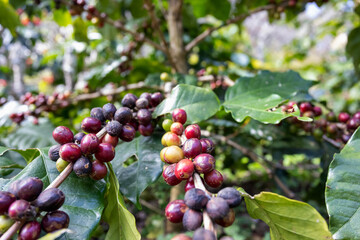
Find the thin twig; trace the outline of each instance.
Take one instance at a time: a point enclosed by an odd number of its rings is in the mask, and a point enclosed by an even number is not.
[[[50,183],[46,189],[53,188],[58,188],[71,173],[72,172],[74,163],[70,163],[57,177],[51,184]]]
[[[160,215],[162,215],[165,213],[162,210],[154,206],[146,201],[142,199],[139,200],[139,201],[141,205],[142,205],[151,210]]]
[[[335,147],[341,149],[343,146],[344,145],[330,138],[325,135],[322,136],[324,137],[322,137],[325,141],[329,143]]]

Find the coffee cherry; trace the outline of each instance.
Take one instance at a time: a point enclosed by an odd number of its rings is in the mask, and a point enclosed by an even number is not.
[[[350,119],[347,123],[347,128],[351,130],[353,130],[357,129],[360,125],[360,120],[357,119],[353,117],[353,118]]]
[[[185,111],[182,109],[175,109],[172,114],[172,118],[173,122],[180,122],[181,124],[185,124],[187,119],[187,115]]]
[[[65,200],[65,196],[63,192],[60,189],[56,188],[51,188],[44,190],[34,202],[34,205],[38,207],[41,211],[54,211],[60,208],[63,204]]]
[[[95,158],[100,161],[103,162],[109,162],[114,159],[115,155],[115,149],[111,144],[107,143],[100,143],[98,149],[98,150],[95,154]]]
[[[108,134],[115,137],[116,136],[120,136],[122,130],[122,126],[118,121],[114,120],[112,121],[110,121],[106,126],[106,130]]]
[[[148,108],[150,104],[148,100],[145,98],[139,98],[136,102],[136,108],[139,109],[146,109]]]
[[[195,188],[195,186],[194,182],[193,177],[191,177],[187,179],[184,189],[186,193],[188,191],[191,189]]]
[[[187,126],[185,129],[185,135],[188,139],[195,138],[200,139],[201,135],[201,131],[200,127],[196,124],[194,124]]]
[[[216,240],[216,238],[213,232],[209,230],[207,230],[203,228],[199,228],[194,232],[193,239],[194,240]]]
[[[36,221],[30,221],[32,222],[27,222],[20,230],[18,238],[18,240],[36,240],[40,236],[41,230],[41,224]]]
[[[137,118],[138,120],[141,125],[146,125],[150,123],[152,119],[152,115],[150,111],[147,109],[140,109],[137,113]]]
[[[209,198],[206,193],[202,190],[197,188],[193,188],[186,192],[185,195],[184,200],[186,205],[190,208],[196,210],[202,210],[207,204],[209,200]]]
[[[48,233],[53,232],[60,229],[67,228],[69,224],[69,215],[62,211],[57,210],[59,211],[50,212],[46,214],[43,218],[41,222],[41,225],[44,231]]]
[[[137,120],[136,119],[132,119],[131,122],[128,123],[128,125],[131,125],[135,130],[136,132],[138,130],[139,124]]]
[[[143,98],[147,99],[150,104],[151,100],[151,94],[146,92],[145,92],[141,94],[139,98],[141,98],[139,99]]]
[[[166,148],[164,148],[160,151],[160,155],[161,161],[165,162],[164,155]]]
[[[164,72],[160,74],[160,79],[165,82],[172,80],[171,79],[170,75],[166,72]]]
[[[307,112],[308,111],[312,111],[313,109],[312,105],[308,102],[304,102],[300,104],[299,108],[301,113]]]
[[[186,206],[184,200],[174,200],[167,205],[165,209],[165,213],[166,217],[170,222],[174,223],[178,223],[182,221],[183,217],[187,207]]]
[[[334,123],[332,123],[328,125],[326,129],[327,131],[327,133],[331,135],[336,133],[338,129],[337,128],[336,124]]]
[[[239,192],[234,188],[230,187],[226,187],[218,192],[217,196],[224,199],[228,204],[230,208],[233,208],[238,206],[241,204],[242,198]]]
[[[56,161],[56,169],[61,173],[69,164],[70,163],[60,158]]]
[[[220,197],[213,197],[207,202],[206,206],[206,210],[211,219],[215,220],[223,218],[228,215],[230,209],[228,204],[227,201]]]
[[[182,147],[185,157],[189,158],[193,158],[200,154],[201,154],[202,148],[202,146],[199,139],[193,138],[186,140]]]
[[[131,125],[127,124],[123,126],[122,131],[120,134],[120,139],[126,142],[128,142],[132,141],[135,137],[136,131],[134,127]]]
[[[21,179],[19,179],[14,181],[9,185],[8,190],[8,192],[13,193],[11,194],[15,195],[15,197],[18,197],[19,187],[19,185],[21,181]]]
[[[161,140],[162,145],[165,146],[179,146],[181,145],[181,141],[180,137],[176,134],[171,132],[168,132],[164,134]]]
[[[82,154],[82,152],[80,148],[77,144],[73,143],[66,143],[60,147],[60,152],[59,150],[60,157],[64,160],[69,162],[73,162],[77,160]]]
[[[183,135],[182,134],[184,130],[184,128],[182,124],[178,122],[175,122],[174,124],[173,122],[170,128],[170,131],[175,134],[179,135]]]
[[[118,143],[119,140],[118,137],[114,137],[108,134],[106,134],[101,140],[102,143],[109,143],[114,147],[116,147]]]
[[[95,118],[99,120],[103,123],[107,120],[106,119],[103,113],[103,109],[100,107],[96,107],[92,109],[91,108],[90,116],[93,118]]]
[[[235,213],[233,209],[230,209],[228,214],[225,217],[221,218],[215,220],[215,223],[223,227],[228,227],[232,225],[234,223],[235,219]]]
[[[314,106],[313,108],[313,112],[315,116],[321,116],[322,114],[322,109],[318,106]]]
[[[341,138],[344,144],[345,143],[346,143],[350,140],[351,136],[350,134],[343,134],[341,137]]]
[[[154,129],[154,128],[150,122],[148,125],[139,125],[138,129],[141,135],[145,136],[149,136],[153,133]]]
[[[89,176],[92,170],[92,165],[91,161],[87,158],[83,156],[76,160],[76,161],[73,167],[73,170],[78,177],[85,177]]]
[[[215,159],[212,155],[205,153],[206,154],[201,154],[195,157],[193,161],[195,168],[196,171],[200,173],[207,173],[211,171],[215,168]]]
[[[155,92],[157,93],[153,93],[151,96],[151,100],[150,102],[152,107],[156,107],[157,106],[162,102],[164,98],[163,96],[160,92]]]
[[[84,136],[86,136],[86,134],[82,132],[77,133],[74,137],[74,141],[76,144],[80,144]]]
[[[176,177],[175,174],[175,169],[176,165],[175,163],[168,166],[165,166],[165,167],[162,174],[163,177],[165,182],[169,185],[172,186],[174,186],[180,183],[182,181]]]
[[[35,218],[36,214],[37,214],[36,210],[33,206],[32,207],[28,201],[20,199],[13,202],[10,206],[8,212],[9,217],[15,220],[20,220],[29,221]]]
[[[177,146],[169,146],[171,147],[166,147],[163,153],[163,156],[166,163],[176,163],[183,159],[184,157],[184,155],[182,149]]]
[[[55,141],[59,143],[59,144],[63,144],[73,142],[73,136],[74,138],[72,131],[68,128],[64,126],[59,126],[55,128],[52,134],[53,137]]]
[[[0,215],[2,215],[8,212],[9,207],[15,200],[16,202],[16,196],[13,194],[9,192],[2,192],[4,191],[0,192]]]
[[[108,103],[104,105],[102,109],[104,117],[108,120],[112,120],[114,117],[114,115],[117,110],[115,106],[111,103]]]
[[[129,93],[125,95],[121,102],[122,106],[127,107],[131,109],[133,109],[135,107],[137,98],[134,94]]]
[[[223,177],[221,173],[215,169],[209,172],[204,174],[204,180],[207,185],[213,188],[217,188],[221,186],[223,182]]]
[[[183,180],[185,180],[192,176],[192,175],[194,171],[194,165],[192,161],[188,159],[184,159],[180,161],[176,164],[175,171],[175,175],[178,179]]]
[[[90,176],[91,178],[95,180],[99,180],[105,178],[107,174],[107,169],[105,164],[104,163],[97,160],[93,162],[92,163],[92,170]]]
[[[326,116],[327,121],[332,122],[336,121],[336,116],[334,112],[329,112]]]
[[[343,123],[345,123],[350,119],[350,115],[349,114],[345,112],[341,112],[340,114],[339,112],[338,119],[339,121]]]
[[[89,117],[85,117],[87,118],[84,118],[81,124],[81,129],[86,132],[89,133],[96,133],[100,131],[102,126],[101,125],[101,121],[95,118]]]
[[[203,216],[202,212],[191,209],[187,209],[185,213],[184,214],[182,221],[184,228],[188,231],[193,231],[200,227],[201,227],[203,220]]]
[[[43,187],[43,183],[39,178],[35,177],[28,177],[30,178],[22,179],[18,184],[18,190],[17,197],[21,199],[23,199],[27,201],[32,201],[36,199],[39,195],[41,192]]]
[[[0,235],[4,233],[13,225],[14,221],[14,220],[5,215],[0,215]]]
[[[192,238],[184,234],[179,234],[177,235],[170,239],[173,240],[192,240]]]
[[[133,118],[132,111],[127,107],[121,107],[115,112],[114,119],[122,124],[125,124],[130,123]]]
[[[207,138],[202,138],[204,139],[200,139],[200,140],[202,147],[202,153],[207,153],[211,154],[213,151],[215,147],[213,142],[212,140]]]
[[[83,154],[88,155],[92,154],[98,151],[98,149],[100,142],[96,135],[97,134],[88,133],[81,141],[80,148]]]
[[[48,152],[49,159],[53,161],[57,161],[58,160],[60,156],[59,154],[59,150],[61,146],[62,145],[54,145],[51,147],[50,148]]]
[[[356,112],[353,116],[353,118],[358,119],[356,120],[360,120],[360,112]]]

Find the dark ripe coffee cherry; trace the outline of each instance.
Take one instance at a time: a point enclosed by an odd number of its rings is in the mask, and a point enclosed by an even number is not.
[[[153,93],[151,96],[151,102],[150,102],[152,107],[156,107],[157,106],[162,102],[164,98],[162,94],[159,92],[155,92],[157,93]]]
[[[179,146],[181,145],[181,141],[180,137],[176,134],[171,132],[168,132],[164,134],[161,140],[162,145],[165,146]]]
[[[118,143],[119,140],[118,137],[114,137],[108,134],[106,134],[101,140],[102,143],[109,143],[113,146],[116,147]]]
[[[312,104],[308,102],[304,102],[300,104],[299,108],[301,113],[307,112],[308,111],[312,111],[313,109],[312,105],[310,105]]]
[[[85,177],[89,176],[92,170],[92,162],[87,158],[83,156],[76,160],[76,161],[73,167],[73,170],[78,177]]]
[[[193,239],[194,240],[216,240],[216,237],[212,231],[202,228],[199,228],[194,232]]]
[[[17,197],[21,199],[23,199],[30,202],[34,200],[38,197],[41,192],[43,187],[43,183],[39,178],[35,177],[28,177],[30,178],[23,179],[19,182],[18,187],[18,192]]]
[[[358,119],[356,120],[360,120],[360,112],[356,112],[353,116],[353,118]]]
[[[136,104],[137,98],[134,94],[129,93],[125,95],[121,102],[122,106],[127,107],[131,109],[135,108]]]
[[[141,98],[139,99],[143,98],[147,99],[150,104],[151,100],[151,94],[146,92],[145,92],[141,94],[139,98]]]
[[[322,114],[322,109],[318,106],[314,106],[313,109],[314,116],[321,116]]]
[[[135,137],[136,131],[134,127],[131,125],[127,124],[123,126],[122,131],[120,134],[119,138],[124,141],[127,142],[128,142],[132,141]]]
[[[193,161],[195,168],[196,171],[200,173],[207,173],[211,171],[215,168],[215,159],[212,155],[205,153],[204,153],[195,157]]]
[[[204,175],[204,180],[207,185],[213,188],[217,188],[221,186],[223,182],[223,177],[221,173],[215,169],[205,174]]]
[[[60,158],[56,161],[56,169],[61,173],[69,164],[70,163]]]
[[[50,148],[48,152],[49,159],[53,161],[57,161],[60,157],[59,152],[61,145],[54,145],[51,147]]]
[[[184,128],[182,124],[178,122],[174,122],[176,123],[172,123],[170,129],[171,132],[178,135],[182,135],[182,134],[184,130]]]
[[[107,120],[106,119],[103,113],[103,109],[100,107],[94,107],[96,108],[92,108],[90,114],[90,116],[99,120],[103,123]]]
[[[136,102],[136,108],[139,109],[147,109],[149,106],[149,101],[145,98],[139,98]]]
[[[170,164],[172,163],[176,163],[183,159],[184,157],[183,150],[177,146],[169,146],[171,147],[166,147],[163,152],[162,158],[163,158],[165,162]]]
[[[141,135],[145,136],[149,136],[153,133],[154,129],[153,125],[150,123],[147,125],[139,125],[138,129]]]
[[[14,220],[5,215],[0,215],[0,235],[4,233],[13,225],[14,221]]]
[[[316,120],[315,123],[315,127],[317,128],[321,128],[322,130],[326,129],[326,127],[328,123],[326,119],[321,118],[321,119]]]
[[[191,189],[195,188],[195,186],[194,182],[193,177],[191,177],[187,179],[184,189],[185,191],[185,193]]]
[[[104,163],[97,160],[93,162],[92,163],[92,170],[90,176],[91,178],[95,180],[99,180],[105,178],[107,174],[107,169],[105,164]]]
[[[82,153],[81,149],[77,144],[73,143],[67,143],[63,145],[62,145],[59,152],[61,158],[66,161],[70,162],[74,162],[75,161],[80,157],[81,157]]]
[[[234,223],[235,219],[235,213],[233,209],[230,209],[228,214],[225,217],[214,220],[216,221],[214,222],[223,227],[227,227],[231,226]]]
[[[185,195],[184,200],[186,205],[190,208],[196,210],[202,210],[207,204],[209,200],[209,198],[206,193],[202,190],[197,188],[193,188],[186,192]]]
[[[179,234],[177,235],[170,239],[173,240],[192,240],[192,238],[184,234]]]
[[[197,124],[193,124],[188,126],[185,128],[185,134],[186,138],[191,139],[191,138],[195,138],[200,139],[201,135],[201,131],[199,126]]]
[[[339,121],[343,123],[345,123],[350,119],[350,115],[349,114],[345,112],[341,112],[340,114],[339,112],[338,119]]]
[[[56,211],[55,211],[47,213],[43,218],[41,222],[41,225],[44,231],[48,233],[53,232],[60,229],[67,228],[70,220],[68,214],[62,211],[58,211],[60,210]]]
[[[162,123],[162,126],[165,131],[168,132],[171,130],[171,127],[173,123],[173,121],[169,119],[165,119]]]
[[[108,134],[115,137],[116,136],[120,136],[122,130],[122,126],[118,121],[114,120],[112,121],[110,121],[106,126],[106,130]]]
[[[226,187],[218,192],[217,196],[224,199],[228,204],[230,208],[233,208],[238,206],[241,204],[242,198],[239,192],[234,188],[230,187]]]
[[[86,134],[82,132],[77,133],[74,137],[74,141],[76,144],[80,144],[83,138]]]
[[[202,153],[207,153],[211,154],[213,151],[215,147],[215,146],[212,140],[207,138],[202,138],[204,139],[200,139],[200,140],[202,147]]]
[[[85,117],[87,118],[84,118],[81,124],[81,129],[86,132],[89,133],[96,133],[100,131],[102,127],[101,125],[101,121],[95,118],[89,117]]]
[[[64,126],[59,126],[55,128],[52,134],[53,137],[55,141],[59,143],[59,144],[63,144],[73,142],[73,138],[74,136],[71,130],[68,128]]]
[[[223,218],[228,214],[230,209],[228,204],[227,201],[220,197],[213,197],[207,202],[206,206],[206,210],[211,219],[215,220]]]
[[[343,143],[347,143],[350,139],[351,138],[351,134],[343,134],[341,137],[341,138],[343,142]]]
[[[131,125],[135,130],[136,132],[138,130],[139,124],[137,120],[136,119],[132,119],[128,124],[129,125]]]
[[[184,200],[174,200],[167,205],[165,209],[165,213],[166,217],[170,222],[175,223],[180,223],[182,220],[187,207],[186,206]]]
[[[357,119],[353,117],[353,118],[350,119],[347,123],[347,128],[351,130],[353,130],[357,129],[360,125],[360,120]]]
[[[41,226],[39,222],[35,221],[30,221],[32,222],[27,222],[20,230],[18,238],[18,240],[36,240],[40,236],[41,230]]]
[[[140,124],[142,125],[146,125],[150,123],[151,123],[152,117],[152,116],[151,112],[147,109],[140,109],[137,113],[137,118]]]
[[[192,161],[188,159],[183,159],[177,163],[175,169],[175,175],[178,179],[183,180],[185,180],[192,176],[192,175],[194,171],[194,165]]]
[[[327,121],[334,122],[336,121],[336,116],[334,112],[329,112],[326,116]]]
[[[105,119],[110,120],[112,120],[114,117],[114,115],[117,110],[115,106],[111,103],[108,103],[104,105],[102,109],[103,110],[103,114],[105,118]]]
[[[15,197],[18,197],[19,185],[21,181],[21,179],[19,179],[14,181],[9,185],[8,189],[8,193],[9,192],[15,195]]]
[[[34,202],[33,202],[35,206],[36,206],[42,211],[54,211],[60,208],[63,204],[65,200],[65,196],[63,192],[60,189],[56,188],[50,188],[45,190],[44,190]]]
[[[103,162],[109,162],[114,159],[115,155],[115,149],[111,144],[107,143],[100,143],[98,149],[98,150],[95,154],[95,158],[100,161]]]
[[[13,194],[9,192],[5,192],[4,191],[0,192],[0,215],[2,215],[8,212],[9,207],[15,200],[16,202],[16,196]]]
[[[176,165],[175,163],[168,166],[165,166],[165,167],[162,174],[163,177],[165,182],[169,185],[172,186],[174,186],[180,183],[182,181],[176,177],[175,174],[175,169]]]
[[[201,227],[203,220],[203,216],[202,212],[191,209],[187,209],[183,217],[182,223],[183,223],[184,228],[188,231],[193,231],[200,227]]]
[[[115,112],[114,119],[122,124],[126,124],[131,122],[133,118],[133,114],[129,107],[121,107]]]
[[[100,142],[96,134],[95,134],[90,133],[86,135],[81,141],[80,147],[83,154],[85,155],[89,155],[94,153],[97,152]]]
[[[187,119],[187,115],[185,111],[186,110],[180,109],[175,109],[172,113],[172,118],[173,122],[180,122],[181,124],[185,124]]]
[[[13,202],[10,206],[8,210],[8,213],[9,217],[15,220],[20,220],[29,221],[34,219],[37,213],[35,207],[31,206],[29,202],[25,200],[21,199]]]
[[[195,138],[191,138],[191,139],[186,140],[182,147],[185,157],[190,158],[194,158],[198,155],[201,154],[202,150],[202,146],[200,140]]]

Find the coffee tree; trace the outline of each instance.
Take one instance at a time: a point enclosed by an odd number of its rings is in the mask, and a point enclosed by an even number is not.
[[[1,92],[0,105],[0,239],[170,239],[174,240],[229,239],[360,239],[360,232],[357,226],[360,203],[357,188],[360,177],[357,164],[359,143],[360,109],[358,96],[359,54],[358,7],[351,1],[264,0],[260,1],[197,1],[171,0],[167,1],[133,0],[88,1],[80,0],[0,1],[0,88]],[[333,36],[331,46],[327,48],[325,36]],[[270,27],[275,27],[275,36],[268,34]]]

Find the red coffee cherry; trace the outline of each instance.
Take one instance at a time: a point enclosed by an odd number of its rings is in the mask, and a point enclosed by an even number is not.
[[[206,154],[201,154],[196,157],[195,157],[193,162],[195,167],[195,170],[200,173],[207,173],[211,171],[215,168],[215,159],[212,155],[205,153]]]
[[[4,191],[0,192],[0,215],[2,215],[8,212],[9,207],[15,200],[16,202],[16,196],[13,194],[9,192],[2,192]]]
[[[100,131],[101,129],[101,121],[95,118],[89,117],[85,118],[84,118],[81,124],[81,129],[86,132],[89,133],[96,133]]]
[[[175,175],[178,179],[183,180],[185,180],[191,177],[194,171],[194,165],[192,161],[188,159],[184,159],[180,161],[176,164],[175,171]]]
[[[107,174],[107,169],[105,164],[104,163],[97,160],[93,162],[92,163],[92,170],[90,176],[91,178],[95,180],[99,180],[105,178]]]
[[[172,118],[173,122],[180,122],[181,124],[185,124],[187,119],[187,115],[185,111],[186,110],[180,109],[175,109],[172,114]]]
[[[113,146],[116,147],[118,143],[119,139],[118,137],[114,137],[108,134],[106,134],[101,140],[102,143],[109,143]]]
[[[170,166],[165,166],[165,167],[162,174],[163,177],[165,182],[169,185],[172,186],[174,186],[180,183],[182,181],[176,177],[175,172],[176,163],[173,164],[169,165]]]
[[[185,191],[185,193],[191,189],[195,188],[195,184],[193,178],[194,177],[191,177],[187,179],[184,189]]]
[[[165,214],[167,219],[171,222],[176,223],[180,223],[183,219],[184,214],[187,208],[185,204],[184,200],[175,200],[171,202],[170,202],[165,209]]]
[[[18,240],[35,240],[39,238],[41,231],[41,224],[36,221],[30,221],[32,222],[27,222],[21,229],[19,233]]]
[[[204,180],[207,185],[213,188],[217,188],[221,186],[223,182],[223,177],[221,173],[215,169],[205,174],[204,175]]]
[[[201,154],[202,150],[202,146],[200,140],[195,138],[191,138],[191,139],[186,140],[182,147],[185,157],[189,158],[193,158],[200,154]]]
[[[73,143],[66,143],[60,147],[59,153],[61,158],[66,161],[69,162],[74,162],[79,158],[81,157],[82,153],[81,149],[80,148],[77,144]]]
[[[52,135],[55,141],[59,143],[59,144],[63,144],[73,142],[74,135],[73,135],[72,131],[68,128],[64,126],[57,126],[53,131]]]
[[[185,134],[186,138],[191,139],[191,138],[195,138],[200,139],[201,135],[201,131],[200,127],[196,124],[194,124],[187,126],[185,129]]]
[[[170,131],[175,134],[179,135],[183,135],[182,134],[184,130],[184,129],[183,125],[179,122],[174,122],[176,123],[172,123],[170,127]]]
[[[100,143],[98,147],[98,151],[95,154],[95,158],[100,161],[103,162],[109,162],[114,159],[115,155],[115,149],[111,144],[107,143]]]
[[[80,146],[81,150],[83,154],[88,155],[92,154],[98,151],[98,147],[100,143],[99,139],[97,138],[96,134],[88,133],[90,134],[88,134],[82,138]]]
[[[120,139],[126,142],[128,142],[132,141],[135,137],[136,132],[135,128],[131,125],[129,124],[127,124],[123,126],[122,131],[120,134]]]
[[[345,112],[341,112],[340,114],[339,112],[338,119],[339,121],[343,123],[345,123],[350,119],[350,115],[349,114]]]

